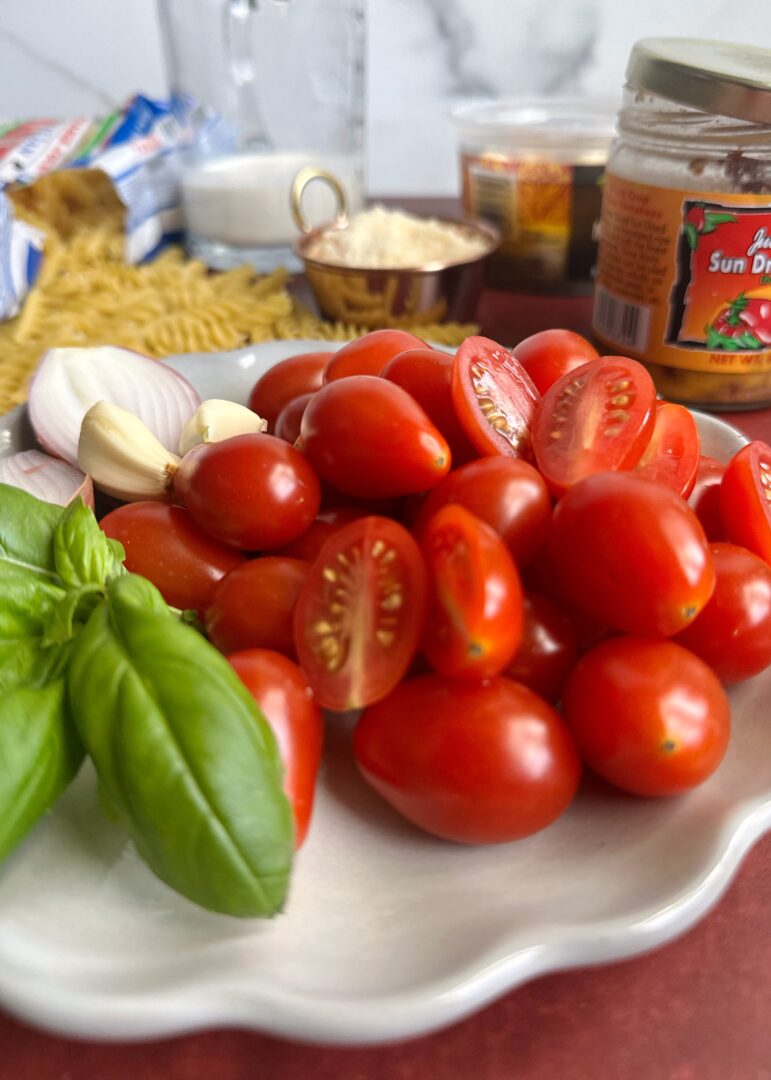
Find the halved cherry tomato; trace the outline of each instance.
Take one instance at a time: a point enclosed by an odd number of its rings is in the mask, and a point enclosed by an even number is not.
[[[578,334],[568,330],[558,329],[549,329],[534,334],[526,338],[512,349],[512,353],[525,369],[541,395],[562,376],[590,361],[599,359],[599,355],[594,347],[584,338]]]
[[[462,843],[501,843],[524,837],[543,829],[560,816],[574,797],[580,775],[580,764],[572,736],[554,709],[525,687],[501,676],[484,683],[457,681],[430,674],[401,684],[385,699],[365,710],[354,731],[354,748],[357,764],[368,783],[404,817],[431,834]]]
[[[423,340],[406,331],[395,329],[383,329],[370,332],[350,342],[335,353],[325,372],[324,381],[329,382],[354,375],[379,375],[386,363],[401,352],[410,349],[423,349],[428,347]]]
[[[307,531],[294,541],[278,550],[275,554],[313,563],[327,539],[344,526],[351,522],[372,514],[371,510],[354,506],[342,506],[322,509]]]
[[[534,557],[545,541],[551,517],[551,499],[545,484],[538,471],[522,459],[496,456],[481,458],[452,471],[432,489],[418,511],[412,529],[419,538],[429,519],[444,505],[458,503],[490,526],[504,541],[518,566],[522,567]]]
[[[431,488],[449,471],[451,456],[447,443],[425,413],[407,392],[392,382],[371,376],[353,376],[326,384],[306,407],[302,422],[301,437],[305,453],[322,478],[348,494],[370,498],[380,498],[409,494]]]
[[[228,659],[243,683],[258,703],[275,736],[284,768],[284,790],[292,806],[295,824],[295,850],[301,846],[306,836],[312,813],[316,781],[323,744],[323,718],[301,669],[283,655],[263,649],[249,649],[231,654]]]
[[[633,634],[670,636],[683,629],[705,606],[714,589],[715,574],[706,539],[696,516],[670,488],[656,484],[628,472],[603,472],[588,477],[571,488],[556,507],[548,540],[550,553],[567,597],[575,604],[611,628]]]
[[[438,510],[426,525],[420,542],[429,570],[429,611],[421,648],[432,667],[444,676],[483,679],[498,674],[512,658],[521,640],[523,611],[521,586],[515,564],[502,540],[490,527],[458,504],[449,504]]]
[[[293,445],[300,435],[302,417],[307,405],[313,397],[315,393],[307,393],[292,399],[283,406],[276,419],[274,427],[275,436]]]
[[[452,395],[457,414],[469,439],[481,455],[499,454],[528,458],[532,457],[530,426],[540,397],[530,377],[519,362],[503,347],[484,337],[468,337],[456,352],[452,375]]]
[[[327,708],[340,711],[363,707],[387,695],[405,674],[417,650],[424,624],[426,604],[426,572],[421,553],[414,539],[401,525],[389,519],[372,516],[355,521],[336,532],[323,546],[300,593],[295,610],[294,629],[297,654],[319,704]]]
[[[660,401],[655,404],[655,422],[650,441],[635,466],[635,472],[655,482],[666,484],[682,497],[687,498],[695,484],[700,458],[700,442],[695,420],[690,411],[682,405]]]
[[[251,648],[270,649],[294,657],[293,614],[299,592],[310,571],[310,563],[298,559],[275,556],[266,556],[245,562],[223,578],[218,584],[204,618],[207,633],[214,645],[224,653]]]
[[[771,565],[771,446],[757,439],[741,449],[728,464],[721,486],[721,513],[728,539],[749,549]]]
[[[168,604],[181,609],[195,609],[201,616],[210,603],[218,584],[228,572],[244,562],[244,556],[233,548],[220,542],[203,532],[184,508],[156,502],[139,501],[118,507],[101,518],[100,525],[106,535],[120,542],[124,547],[126,569],[149,579],[159,590]]]
[[[694,486],[688,498],[688,504],[699,519],[708,539],[713,542],[724,540],[726,536],[720,506],[720,488],[727,465],[703,454],[700,458]]]
[[[458,418],[453,401],[451,387],[453,363],[453,356],[438,349],[423,348],[408,350],[399,354],[387,363],[380,376],[401,386],[415,399],[448,442],[455,466],[476,458],[477,452],[470,442]]]
[[[652,379],[644,367],[636,361],[622,357],[607,356],[571,371],[552,385],[538,406],[532,426],[533,446],[539,469],[551,490],[559,496],[585,476],[604,471],[631,469],[636,465],[650,440],[654,425],[656,394]]]
[[[551,703],[559,701],[567,678],[578,657],[576,635],[570,620],[552,601],[536,593],[528,592],[523,597],[523,630],[520,644],[512,660],[504,671],[505,675],[524,685]]]
[[[323,372],[334,354],[331,350],[327,352],[315,352],[296,355],[278,362],[260,377],[251,392],[248,403],[249,407],[268,422],[268,430],[272,431],[279,412],[291,400],[303,394],[311,393],[320,388],[323,382]]]
[[[716,574],[716,583],[712,597],[697,617],[675,640],[701,657],[723,682],[730,683],[749,678],[765,669],[771,662],[771,568],[766,562],[744,548],[728,543],[714,543],[710,547]]]
[[[730,732],[730,707],[725,693],[715,674],[697,656],[673,642],[643,638],[617,637],[601,643],[579,660],[568,681],[563,700],[563,712],[585,762],[607,781],[632,794],[653,796],[678,794],[705,781],[716,769],[725,754]]]
[[[274,436],[259,433],[238,436],[214,443],[198,445],[185,455],[174,478],[175,490],[199,526],[216,539],[246,550],[263,550],[281,546],[295,539],[308,529],[318,512],[320,504],[320,488],[318,478],[304,455]]]

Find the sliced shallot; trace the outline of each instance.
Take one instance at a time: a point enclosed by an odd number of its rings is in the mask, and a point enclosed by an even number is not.
[[[90,478],[73,465],[36,450],[30,450],[17,453],[0,459],[0,483],[19,488],[44,501],[64,506],[79,495],[90,508],[94,506],[93,486]]]

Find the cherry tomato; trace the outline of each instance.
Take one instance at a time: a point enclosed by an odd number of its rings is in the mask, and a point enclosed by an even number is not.
[[[714,568],[704,533],[694,514],[672,490],[629,473],[602,472],[588,477],[569,490],[554,510],[548,545],[566,595],[576,605],[613,629],[639,635],[673,635],[686,626],[705,606],[714,588]]]
[[[635,466],[635,472],[655,482],[666,484],[682,497],[687,498],[694,486],[700,461],[700,440],[694,417],[683,405],[660,401],[655,404],[655,422],[650,441]]]
[[[293,614],[299,592],[310,571],[310,563],[297,559],[274,556],[267,556],[245,562],[223,578],[217,587],[204,619],[207,633],[214,645],[224,653],[251,648],[270,649],[294,657]]]
[[[725,540],[725,529],[723,524],[720,506],[720,489],[726,465],[710,457],[701,455],[694,486],[688,498],[688,504],[699,519],[709,541]]]
[[[724,755],[730,734],[730,710],[727,697],[717,677],[698,657],[673,642],[641,638],[616,637],[601,643],[579,660],[568,681],[563,698],[563,710],[585,763],[610,783],[633,794],[652,796],[678,794],[700,784],[715,771]]]
[[[738,682],[759,673],[771,663],[771,567],[757,556],[745,549],[729,543],[715,543],[710,546],[715,569],[716,583],[712,597],[697,617],[675,640],[701,657],[724,683]]]
[[[481,455],[499,454],[528,458],[532,457],[530,426],[540,397],[530,377],[519,362],[503,347],[484,337],[468,337],[456,352],[452,375],[452,395],[457,414],[469,439]]]
[[[401,386],[416,400],[450,445],[453,462],[456,466],[477,457],[477,452],[470,442],[458,418],[451,392],[453,356],[437,349],[423,348],[406,350],[387,362],[380,376]]]
[[[128,570],[146,577],[157,587],[168,604],[181,609],[195,609],[201,616],[209,604],[220,580],[231,570],[244,562],[244,556],[232,548],[213,539],[202,531],[185,508],[155,502],[138,501],[118,507],[103,517],[99,524],[106,535],[120,542],[125,550],[125,565]]]
[[[594,347],[584,338],[578,334],[568,330],[558,329],[550,329],[533,334],[514,347],[512,354],[523,366],[541,395],[555,382],[565,374],[590,361],[599,359],[599,355]]]
[[[292,806],[295,825],[295,850],[301,846],[306,836],[312,813],[316,781],[323,745],[323,718],[301,669],[281,654],[262,649],[249,649],[232,653],[228,659],[243,683],[258,703],[275,736],[284,768],[284,790]]]
[[[315,393],[307,393],[292,399],[283,406],[276,419],[274,427],[274,434],[279,438],[293,445],[300,436],[301,422],[307,404],[311,401]]]
[[[485,679],[498,674],[512,658],[520,642],[522,629],[522,592],[516,567],[503,541],[490,527],[458,504],[447,504],[427,522],[420,544],[429,569],[429,608],[422,650],[432,667],[445,676]]]
[[[567,595],[559,568],[555,561],[548,544],[545,544],[534,559],[526,568],[523,576],[525,587],[529,592],[541,595],[550,601],[568,618],[573,629],[579,655],[614,633],[605,623],[580,609]]]
[[[320,706],[341,712],[367,705],[387,695],[405,674],[416,652],[424,624],[426,604],[426,571],[416,542],[403,527],[391,519],[369,516],[346,525],[326,540],[300,593],[295,610],[294,629],[297,654]]]
[[[276,420],[282,408],[294,398],[307,393],[311,393],[320,388],[323,382],[323,373],[334,353],[330,351],[305,353],[290,357],[278,362],[260,377],[251,392],[248,403],[249,407],[268,422],[268,430],[272,431]]]
[[[370,510],[353,506],[342,506],[322,509],[307,531],[294,541],[278,550],[275,554],[309,562],[315,560],[326,540],[346,524],[371,514]]]
[[[438,836],[463,843],[501,843],[527,836],[549,826],[566,808],[575,794],[580,774],[580,762],[570,732],[552,707],[525,687],[501,676],[484,683],[454,681],[435,674],[402,683],[385,699],[365,710],[354,732],[354,748],[357,764],[368,783],[402,815],[419,827]]]
[[[504,674],[527,687],[551,703],[559,701],[567,678],[578,657],[576,635],[570,620],[552,601],[536,593],[525,593],[523,601],[523,629],[520,644],[512,660],[505,669]]]
[[[547,391],[537,409],[532,427],[533,446],[539,469],[551,490],[559,496],[585,476],[604,471],[631,469],[636,465],[651,438],[655,420],[656,391],[651,377],[641,364],[628,358],[607,356],[576,369],[561,378]]]
[[[264,550],[287,544],[307,530],[317,514],[320,504],[320,488],[318,479],[307,459],[295,449],[276,437],[260,433],[238,436],[220,442],[196,446],[185,455],[175,476],[175,490],[199,526],[216,539],[246,550]]]
[[[330,382],[354,375],[379,376],[384,366],[394,357],[407,349],[424,349],[428,347],[423,340],[407,331],[384,329],[374,331],[357,338],[341,348],[333,357],[325,372],[324,382]]]
[[[753,441],[739,451],[728,465],[721,486],[720,503],[723,523],[729,540],[749,549],[771,565],[771,447],[762,441]]]
[[[302,422],[301,437],[305,452],[319,475],[342,491],[355,496],[379,498],[409,494],[431,488],[449,471],[451,458],[447,443],[425,413],[404,389],[386,380],[369,376],[353,376],[326,384],[307,406]]]
[[[413,525],[416,535],[420,536],[431,516],[444,505],[458,503],[489,525],[504,541],[518,566],[526,565],[545,543],[551,516],[551,499],[545,484],[537,470],[521,459],[496,456],[481,458],[452,471],[432,489],[418,511]]]

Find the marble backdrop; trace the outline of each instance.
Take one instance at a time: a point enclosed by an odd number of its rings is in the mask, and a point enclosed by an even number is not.
[[[569,94],[617,99],[631,43],[641,36],[667,34],[716,38],[771,46],[771,0],[526,0],[368,0],[368,188],[375,194],[455,193],[458,186],[456,147],[446,114],[453,103],[470,97],[504,94]],[[0,0],[0,118],[102,112],[136,90],[161,95],[166,87],[154,0]]]

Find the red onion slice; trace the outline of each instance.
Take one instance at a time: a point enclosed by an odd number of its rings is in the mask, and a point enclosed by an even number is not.
[[[91,479],[74,466],[36,450],[31,450],[17,453],[0,459],[0,483],[19,488],[44,501],[65,506],[79,494],[87,505],[93,509],[94,503],[93,485]]]
[[[38,441],[50,453],[77,465],[77,447],[82,420],[89,408],[102,399],[120,406],[140,418],[167,449],[176,452],[183,426],[200,405],[200,397],[188,381],[167,365],[129,350],[111,346],[92,348],[58,348],[46,352],[34,376],[29,393],[29,416]]]

